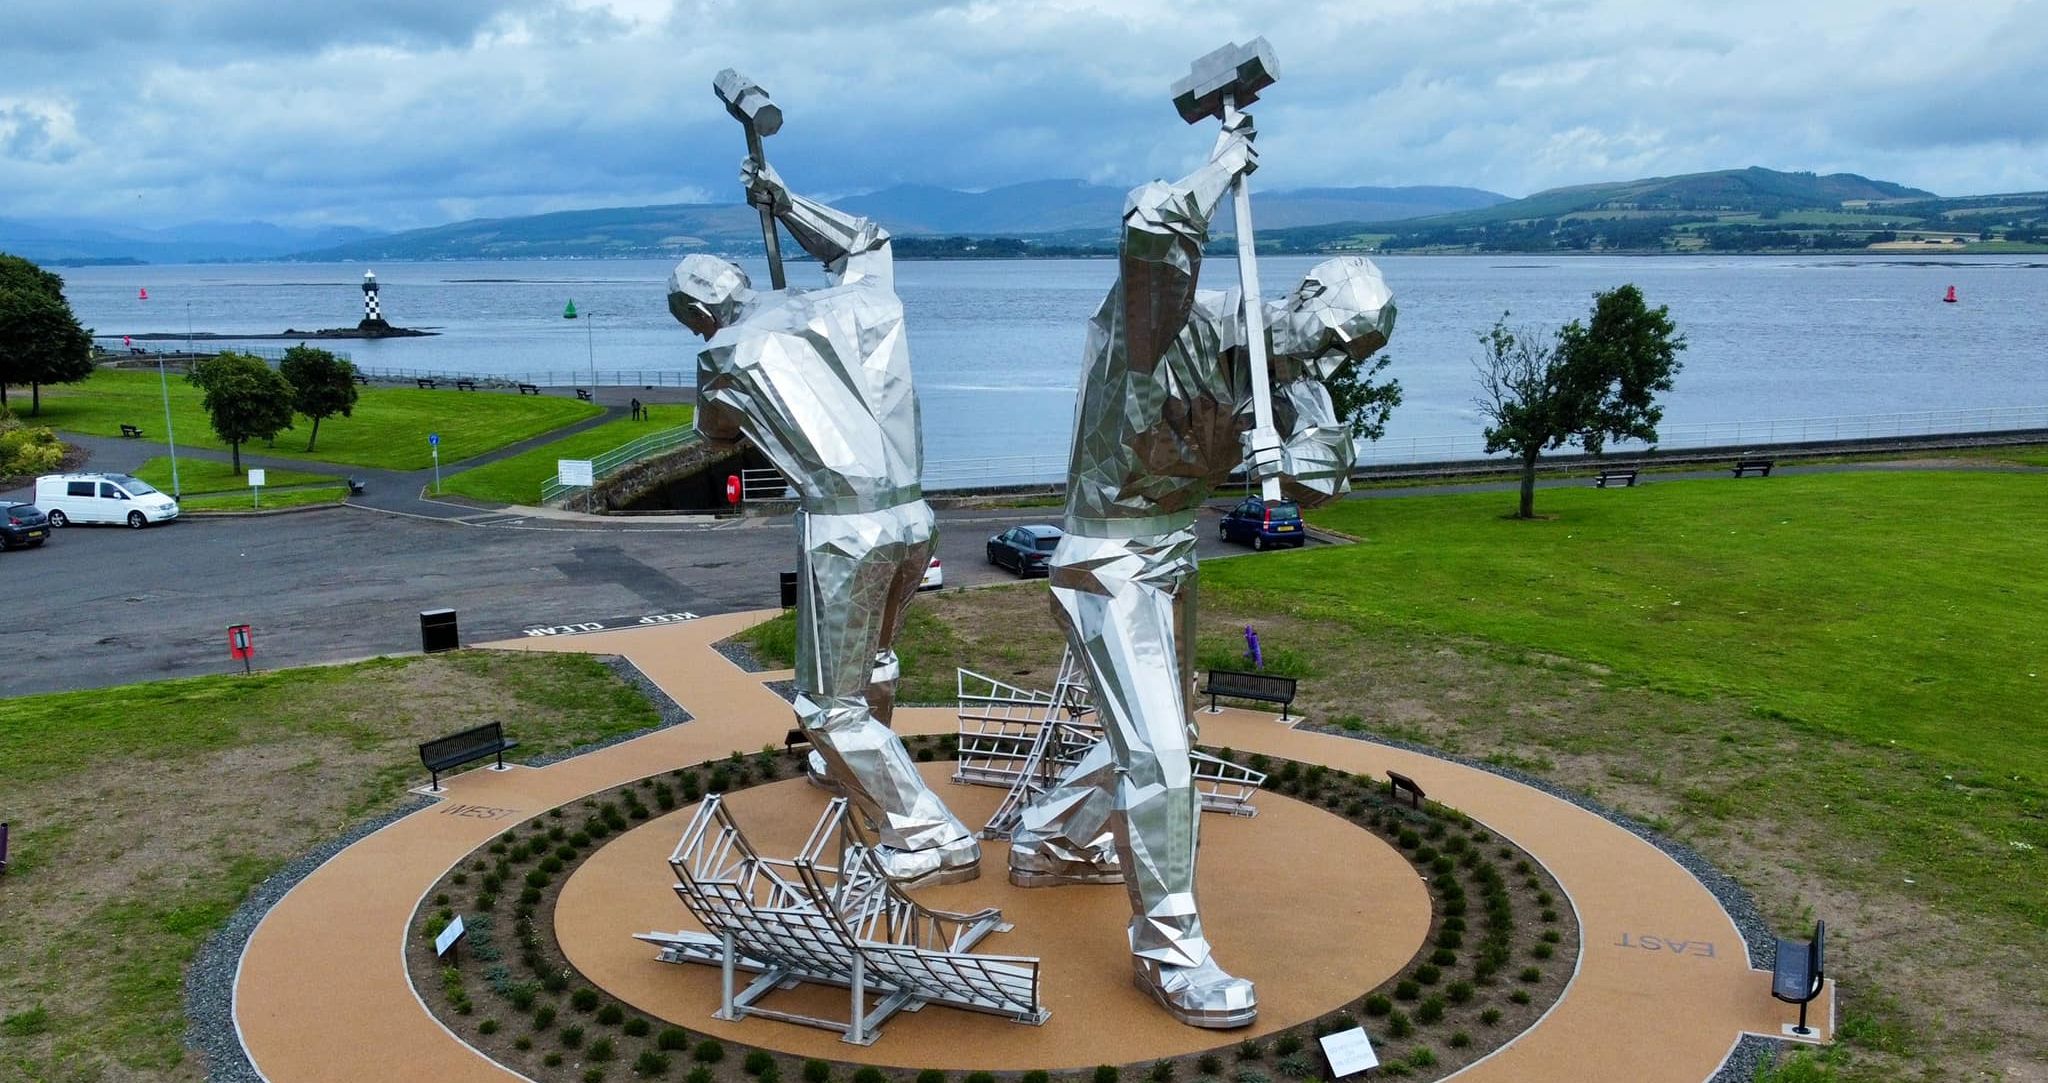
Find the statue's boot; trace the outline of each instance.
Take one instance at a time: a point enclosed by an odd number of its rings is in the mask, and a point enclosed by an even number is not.
[[[811,784],[835,797],[847,797],[844,787],[836,780],[830,774],[822,754],[814,749],[808,753],[806,764],[806,777]]]
[[[875,846],[873,853],[885,875],[900,888],[909,889],[970,881],[978,878],[980,871],[980,846],[971,834],[964,835],[932,847],[910,850],[883,845]]]
[[[1025,838],[1021,832],[1013,841],[1009,856],[1009,880],[1015,886],[1029,888],[1067,885],[1120,884],[1124,882],[1124,874],[1112,839],[1105,838],[1093,846],[1078,850],[1058,845],[1052,840]]]
[[[1251,981],[1231,976],[1221,969],[1212,957],[1195,966],[1177,966],[1134,955],[1134,983],[1160,1003],[1175,1019],[1190,1026],[1214,1029],[1230,1029],[1250,1025],[1257,1018],[1257,1000],[1254,985]]]

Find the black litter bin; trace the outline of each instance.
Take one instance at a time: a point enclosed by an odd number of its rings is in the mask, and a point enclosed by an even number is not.
[[[797,604],[798,574],[793,572],[779,572],[779,582],[781,606],[786,609],[794,608]]]
[[[423,650],[427,653],[433,653],[458,649],[459,643],[456,610],[445,608],[419,612]]]

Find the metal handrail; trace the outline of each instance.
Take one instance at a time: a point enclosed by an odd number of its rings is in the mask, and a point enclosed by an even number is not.
[[[591,459],[594,479],[602,479],[627,466],[671,449],[695,443],[701,439],[693,425],[682,425],[643,436]],[[557,473],[542,484],[541,501],[544,506],[579,486],[564,485]]]

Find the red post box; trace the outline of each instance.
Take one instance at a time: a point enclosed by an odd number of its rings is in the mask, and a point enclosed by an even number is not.
[[[253,653],[253,644],[250,624],[239,624],[228,627],[228,642],[231,659],[244,661],[245,673],[250,672]]]
[[[729,504],[736,505],[740,503],[742,498],[742,487],[741,478],[737,474],[728,476],[725,485],[725,495]]]

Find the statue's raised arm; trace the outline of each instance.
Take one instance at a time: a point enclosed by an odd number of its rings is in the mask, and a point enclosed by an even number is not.
[[[872,219],[843,212],[815,200],[792,193],[773,168],[750,157],[743,162],[741,178],[750,204],[769,208],[800,246],[823,265],[836,285],[872,284],[893,290],[893,259],[889,233]]]
[[[1208,163],[1175,183],[1153,182],[1134,189],[1128,196],[1123,218],[1119,263],[1123,310],[1124,345],[1134,370],[1149,371],[1187,324],[1194,304],[1194,294],[1213,216],[1236,177],[1254,172],[1258,164],[1249,116],[1243,116],[1240,123],[1220,134]]]

